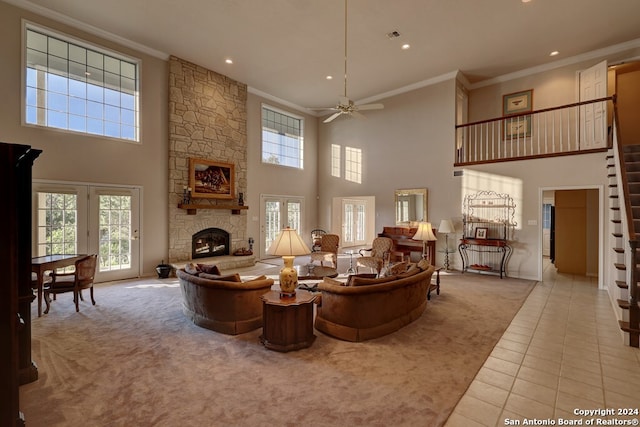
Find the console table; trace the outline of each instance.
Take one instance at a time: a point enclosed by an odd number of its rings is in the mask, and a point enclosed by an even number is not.
[[[293,297],[280,297],[280,291],[272,290],[261,296],[263,303],[263,332],[260,339],[264,346],[269,349],[282,352],[297,350],[311,346],[316,337],[313,332],[313,304],[317,296],[310,292],[298,289]]]
[[[464,238],[460,240],[459,251],[462,261],[462,273],[469,270],[496,273],[502,278],[506,273],[506,264],[512,250],[507,241],[502,239],[476,239]],[[472,263],[470,260],[470,252],[477,254],[477,260]],[[483,254],[490,259],[486,261],[482,261]],[[497,256],[497,260],[493,259]]]

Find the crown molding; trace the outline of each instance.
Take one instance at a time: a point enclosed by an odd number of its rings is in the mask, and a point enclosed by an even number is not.
[[[83,22],[69,17],[65,15],[47,8],[34,4],[28,1],[20,0],[0,0],[6,3],[31,12],[43,17],[49,18],[61,23],[99,37],[111,41],[165,61],[169,59],[169,54],[162,52],[141,44],[132,41]]]
[[[610,55],[632,49],[640,47],[640,39],[635,39],[626,42],[599,49],[546,64],[525,69],[472,84],[468,88],[472,90],[532,75],[577,63],[594,59],[603,59]]]
[[[262,97],[268,100],[296,110],[303,113],[317,117],[323,116],[323,113],[306,108],[298,105],[294,103],[272,95],[250,86],[248,86],[247,91],[252,94]]]

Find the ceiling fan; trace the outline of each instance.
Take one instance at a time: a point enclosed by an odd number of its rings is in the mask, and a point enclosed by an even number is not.
[[[328,123],[340,116],[344,115],[360,117],[364,117],[359,111],[383,109],[385,107],[381,103],[357,105],[352,100],[347,97],[347,17],[347,4],[348,0],[345,0],[345,6],[344,45],[344,95],[339,97],[338,103],[335,107],[313,108],[311,110],[331,110],[336,111],[322,122]]]

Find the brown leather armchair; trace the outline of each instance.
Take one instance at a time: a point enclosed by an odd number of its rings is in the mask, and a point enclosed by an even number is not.
[[[90,289],[90,295],[93,306],[96,304],[94,297],[93,286],[97,260],[97,255],[93,254],[80,259],[75,262],[75,271],[72,273],[56,273],[55,271],[51,273],[51,283],[45,284],[44,291],[44,297],[46,305],[45,314],[50,310],[50,294],[56,295],[62,293],[73,292],[73,299],[76,308],[76,312],[79,312],[79,299],[84,300],[81,292],[84,289]]]

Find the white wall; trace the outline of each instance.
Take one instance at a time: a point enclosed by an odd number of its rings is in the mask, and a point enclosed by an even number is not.
[[[168,164],[167,107],[168,101],[167,70],[166,61],[118,45],[0,2],[0,26],[2,33],[0,40],[0,92],[3,96],[0,106],[0,141],[28,145],[44,151],[34,163],[33,175],[35,179],[141,186],[143,190],[141,223],[143,273],[152,274],[156,265],[167,258],[168,238],[168,219],[167,214],[168,192]],[[93,136],[21,126],[21,101],[23,92],[21,82],[21,50],[22,18],[142,60],[140,69],[141,91],[141,145]]]
[[[366,112],[368,120],[339,119],[328,125],[320,124],[319,222],[326,227],[330,219],[330,201],[332,197],[367,195],[376,197],[376,231],[381,232],[383,225],[394,225],[393,195],[395,189],[427,187],[429,191],[429,220],[436,225],[444,218],[452,218],[458,230],[456,238],[460,237],[462,190],[462,177],[454,177],[453,156],[455,113],[455,79],[384,100],[385,110]],[[506,178],[520,183],[520,193],[516,201],[519,224],[513,241],[514,251],[508,266],[508,274],[513,277],[538,279],[541,262],[541,188],[606,188],[605,153],[583,155],[480,165],[467,168],[467,173],[477,172]],[[534,88],[534,109],[556,106],[576,101],[577,93],[575,77],[578,70],[596,63],[599,59],[469,91],[469,122],[501,116],[503,94]],[[364,173],[362,186],[329,176],[330,148],[331,143],[352,145],[364,149]],[[459,256],[453,255],[453,267],[461,267]],[[437,250],[444,250],[444,238],[437,241]],[[442,264],[443,253],[437,252],[438,263]],[[604,210],[604,222],[608,221],[608,210]]]
[[[436,227],[441,219],[460,217],[460,189],[455,185],[460,181],[453,177],[453,149],[455,117],[455,78],[428,87],[382,100],[385,109],[365,112],[366,119],[340,117],[329,124],[319,123],[319,172],[318,177],[319,205],[318,224],[325,229],[332,229],[331,205],[333,197],[355,197],[370,196],[375,197],[376,214],[375,225],[376,233],[381,233],[383,226],[395,226],[394,194],[395,189],[416,188],[428,188],[428,218]],[[358,184],[331,176],[331,144],[361,148],[363,152],[363,167],[362,184]],[[444,239],[437,244],[444,249]]]
[[[247,226],[247,236],[255,239],[255,245],[259,245],[260,229],[260,194],[295,196],[303,196],[305,201],[304,212],[305,229],[301,230],[301,235],[307,244],[311,245],[311,229],[319,228],[317,222],[317,183],[318,159],[317,121],[316,117],[305,114],[249,92],[247,106],[247,158],[248,162],[247,179],[248,184],[245,205],[249,206]],[[304,162],[302,170],[288,167],[262,163],[261,151],[262,147],[262,121],[261,109],[263,103],[279,109],[304,118]],[[260,252],[253,250],[256,254]]]

